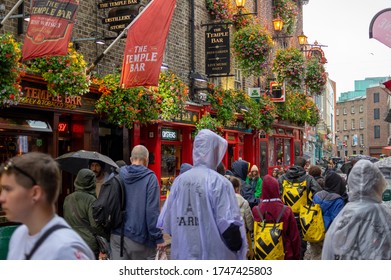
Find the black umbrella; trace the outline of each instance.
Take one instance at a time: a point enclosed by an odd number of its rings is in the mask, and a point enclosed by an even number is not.
[[[61,169],[76,175],[79,171],[81,169],[85,168],[89,168],[89,161],[94,160],[102,162],[105,164],[105,170],[110,173],[112,168],[116,169],[118,166],[112,159],[106,156],[94,151],[78,150],[80,151],[66,153],[60,156],[55,159],[59,164]]]

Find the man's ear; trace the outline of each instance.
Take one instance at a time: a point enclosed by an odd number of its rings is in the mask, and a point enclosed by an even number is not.
[[[34,202],[38,202],[36,201],[42,200],[43,196],[44,196],[44,192],[41,186],[39,185],[34,185],[31,189],[30,194],[31,192],[31,197],[33,201]]]

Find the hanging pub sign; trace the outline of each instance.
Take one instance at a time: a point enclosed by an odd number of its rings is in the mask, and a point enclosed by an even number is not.
[[[229,25],[223,24],[221,25],[212,25],[205,33],[205,43],[206,71],[205,71],[207,75],[216,75],[229,74],[230,70],[230,34],[228,26]]]
[[[309,49],[307,57],[309,59],[314,57],[318,59],[320,63],[324,64],[327,63],[327,59],[325,57],[324,51],[318,46],[314,46]]]
[[[373,38],[377,40],[390,48],[391,48],[391,27],[390,29],[391,23],[391,8],[387,8],[382,10],[375,15],[371,21],[369,29],[369,38]]]
[[[98,4],[98,8],[101,9],[111,8],[118,7],[133,5],[135,5],[139,4],[140,0],[122,0],[118,1],[119,0],[115,1],[106,1],[99,3]]]
[[[271,81],[270,84],[270,89],[269,94],[270,92],[270,97],[271,101],[276,102],[285,102],[285,89],[284,84],[281,84],[275,81]]]
[[[65,56],[68,51],[68,47],[79,4],[79,0],[34,0],[32,2],[30,19],[23,45],[22,52],[22,56],[23,60],[27,60],[35,58],[51,56]]]

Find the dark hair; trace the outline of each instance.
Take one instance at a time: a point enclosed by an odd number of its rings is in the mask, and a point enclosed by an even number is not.
[[[304,168],[307,163],[307,160],[305,158],[301,157],[297,157],[295,160],[295,161],[294,165],[303,167]]]
[[[308,171],[308,174],[314,177],[317,176],[321,176],[322,171],[320,167],[316,165],[314,165],[310,167]]]
[[[240,181],[237,177],[233,176],[229,176],[229,180],[232,184],[235,190],[238,189],[240,189],[241,183]]]
[[[91,167],[92,163],[98,163],[101,167],[103,170],[105,167],[105,163],[99,160],[89,160],[88,167],[89,165],[89,169]]]

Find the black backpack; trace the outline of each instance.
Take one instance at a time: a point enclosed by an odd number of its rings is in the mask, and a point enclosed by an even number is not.
[[[92,206],[93,217],[96,223],[104,228],[109,235],[112,230],[121,227],[121,257],[122,255],[123,247],[124,225],[125,208],[126,204],[124,188],[125,187],[123,182],[118,173],[117,174],[104,183],[101,187],[100,191],[99,196]]]

